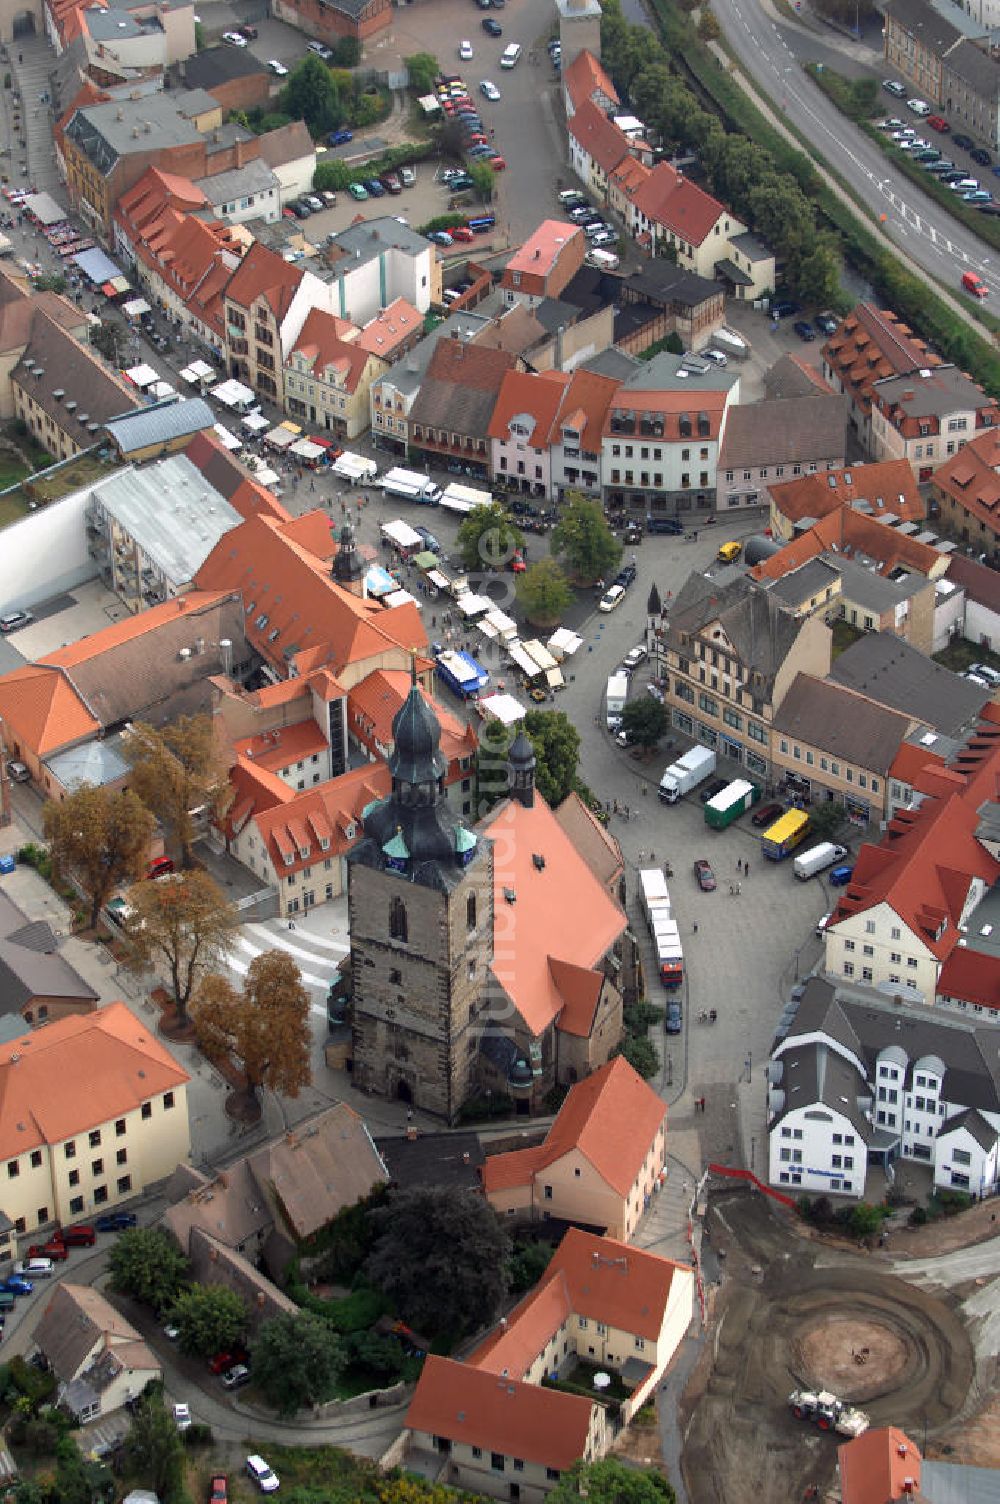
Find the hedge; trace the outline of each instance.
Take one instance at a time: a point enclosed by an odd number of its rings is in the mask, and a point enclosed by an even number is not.
[[[379,157],[357,166],[352,166],[340,160],[319,163],[314,173],[313,186],[318,190],[346,190],[350,183],[363,181],[437,155],[438,147],[436,142],[421,142],[390,148]]]

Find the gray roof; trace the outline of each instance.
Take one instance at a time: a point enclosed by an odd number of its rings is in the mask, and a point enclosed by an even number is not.
[[[838,571],[822,557],[816,557],[789,571],[772,582],[765,579],[762,583],[779,599],[790,607],[800,608],[818,595],[834,587],[838,579]]]
[[[213,488],[185,454],[174,454],[138,469],[128,469],[95,488],[91,498],[133,541],[175,591],[191,582],[222,536],[243,522],[243,516]]]
[[[804,674],[798,674],[773,719],[774,732],[798,739],[844,761],[885,776],[911,724],[909,717],[871,701],[834,683]]]
[[[878,1056],[891,1045],[900,1048],[906,1061],[905,1090],[911,1090],[916,1063],[935,1056],[945,1068],[941,1096],[945,1102],[990,1113],[1000,1113],[1000,1066],[994,1025],[974,1025],[952,1015],[920,1005],[911,1006],[872,996],[861,999],[816,976],[808,984],[788,1032],[785,1047],[795,1047],[796,1038],[809,1035],[825,1035],[864,1062],[869,1082],[875,1080]]]
[[[810,396],[769,397],[754,403],[729,407],[719,462],[720,470],[812,462],[820,464],[843,463],[846,451],[848,400],[846,396],[816,391]]]
[[[837,570],[842,579],[842,595],[879,615],[894,609],[899,603],[926,590],[934,591],[933,583],[921,575],[904,571],[888,576],[882,575],[853,558],[827,552],[822,558]]]
[[[874,382],[873,395],[888,406],[900,405],[907,417],[916,418],[926,417],[933,418],[941,417],[960,409],[976,409],[989,405],[990,400],[978,385],[954,365],[942,365],[886,377]]]
[[[210,91],[213,85],[267,71],[250,50],[225,44],[202,49],[185,60],[182,71],[185,82],[189,88]]]
[[[745,232],[730,239],[730,244],[737,249],[751,262],[760,262],[773,259],[774,253],[768,245],[751,232]]]
[[[785,398],[824,395],[830,390],[814,368],[806,366],[800,357],[786,353],[777,360],[764,374],[764,391],[768,398]]]
[[[944,78],[950,73],[991,104],[995,116],[998,93],[1000,89],[1000,66],[994,56],[982,50],[971,41],[962,39],[944,58]]]
[[[697,635],[712,622],[719,622],[743,668],[751,678],[746,687],[756,698],[769,699],[774,679],[803,628],[805,619],[799,618],[772,594],[744,573],[721,579],[693,572],[682,587],[675,600],[668,627],[667,640],[673,650],[687,654],[689,650],[681,639]],[[760,683],[753,683],[753,675],[760,675]]]
[[[627,278],[624,285],[628,292],[646,301],[663,306],[676,305],[692,308],[718,296],[722,290],[717,282],[679,268],[664,258],[653,258],[645,263],[639,270]]]
[[[956,736],[976,723],[984,705],[990,701],[991,693],[944,668],[900,638],[890,633],[868,632],[836,658],[829,673],[832,679],[867,695],[882,704],[919,719],[950,736]]]
[[[166,444],[186,435],[192,435],[214,427],[215,415],[202,398],[161,403],[106,423],[105,429],[124,458],[157,444]]]
[[[34,317],[28,342],[12,373],[12,378],[78,448],[90,448],[101,442],[100,428],[110,419],[127,414],[142,404],[138,393],[50,316],[39,310]]]
[[[690,367],[687,357],[675,355],[663,350],[651,360],[639,363],[639,368],[622,384],[625,389],[697,392],[701,390],[728,391],[740,380],[739,372],[721,369],[710,361],[699,362],[697,369]]]
[[[1000,1504],[1000,1469],[993,1467],[981,1467],[936,1461],[930,1461],[925,1458],[921,1464],[921,1495],[933,1504]]]
[[[576,368],[623,381],[634,371],[640,363],[636,358],[617,348],[611,346],[584,361]]]
[[[927,0],[887,0],[881,8],[887,17],[892,17],[903,30],[936,55],[942,55],[962,35],[983,37],[988,34],[986,28],[975,22],[956,6],[949,3],[945,11]]]
[[[478,333],[490,326],[490,320],[474,313],[461,312],[451,315],[420,342],[373,384],[373,388],[383,383],[405,395],[415,395],[419,390],[426,370],[439,339],[457,337],[469,342],[475,340]]]
[[[121,734],[113,734],[96,741],[89,741],[56,753],[45,759],[45,765],[64,788],[71,789],[83,783],[101,787],[127,779],[131,767],[124,755]]]
[[[976,1108],[968,1108],[946,1119],[941,1125],[938,1133],[939,1137],[945,1133],[963,1129],[970,1133],[984,1151],[989,1152],[998,1138],[1000,1131],[992,1126]]]
[[[162,25],[157,21],[152,25],[140,23],[133,14],[121,9],[101,10],[91,6],[84,13],[89,34],[95,41],[104,42],[119,41],[138,37],[153,31],[163,32]]]
[[[783,1092],[783,1103],[770,1124],[772,1130],[789,1112],[821,1102],[848,1119],[862,1138],[867,1139],[871,1130],[859,1099],[871,1096],[865,1078],[853,1064],[821,1042],[810,1042],[799,1046],[786,1046],[781,1055],[780,1078],[773,1064],[769,1073],[773,1089]]]
[[[421,1186],[455,1186],[478,1190],[482,1187],[478,1170],[486,1158],[477,1133],[422,1133],[413,1140],[402,1137],[381,1137],[375,1140],[375,1145],[388,1169],[392,1182],[404,1187]]]
[[[221,205],[243,197],[255,195],[278,187],[278,179],[266,162],[258,157],[240,167],[197,180],[194,185],[201,190],[212,205]]]
[[[138,99],[118,99],[77,109],[66,128],[66,134],[88,158],[101,175],[110,174],[120,156],[198,143],[204,139],[182,111],[182,103],[190,107],[191,102],[185,93],[147,94]],[[207,103],[201,108],[218,107],[218,102],[204,94]]]
[[[341,232],[332,244],[333,251],[339,249],[352,259],[352,267],[375,258],[390,248],[400,248],[413,254],[426,253],[430,248],[426,239],[392,216],[387,215],[380,218],[364,219]]]
[[[99,996],[58,952],[58,940],[46,921],[31,922],[7,894],[0,890],[0,1011],[19,1014],[36,997],[97,1003]]]
[[[286,125],[266,133],[259,137],[260,155],[271,167],[276,167],[311,155],[315,156],[315,146],[303,121],[292,121]]]

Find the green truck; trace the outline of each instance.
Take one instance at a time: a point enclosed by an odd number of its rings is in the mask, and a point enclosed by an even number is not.
[[[713,829],[722,831],[745,813],[759,800],[761,792],[759,786],[747,780],[735,780],[704,805],[706,824]]]

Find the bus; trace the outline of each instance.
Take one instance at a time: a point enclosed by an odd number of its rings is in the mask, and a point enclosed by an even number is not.
[[[805,811],[794,809],[786,812],[761,835],[761,846],[764,857],[776,861],[782,859],[798,846],[807,834],[810,824],[808,815]]]

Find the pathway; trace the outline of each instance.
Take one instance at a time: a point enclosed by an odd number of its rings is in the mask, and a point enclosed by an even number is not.
[[[12,147],[11,160],[16,181],[24,182],[24,173],[18,177],[16,170],[26,158],[27,179],[36,191],[49,191],[58,198],[62,187],[53,148],[53,123],[49,102],[49,76],[54,64],[54,55],[46,38],[37,36],[20,39],[9,47],[10,65],[20,95],[22,127],[27,144],[26,153]]]

